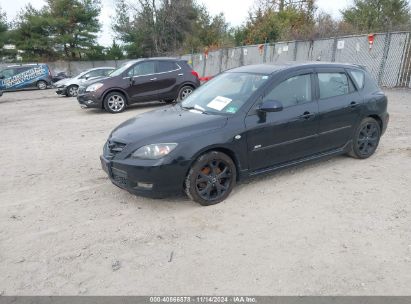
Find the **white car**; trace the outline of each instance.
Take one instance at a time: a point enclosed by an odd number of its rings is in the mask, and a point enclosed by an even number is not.
[[[53,84],[57,89],[56,93],[60,95],[65,95],[69,97],[73,97],[77,96],[79,87],[82,83],[92,79],[97,79],[109,76],[109,74],[116,68],[110,67],[101,67],[97,68],[93,68],[81,73],[73,78],[69,78],[63,79]]]

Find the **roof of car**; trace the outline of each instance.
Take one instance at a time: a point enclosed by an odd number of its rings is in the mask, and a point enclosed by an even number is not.
[[[275,64],[267,64],[249,65],[236,68],[230,70],[230,72],[258,73],[261,74],[272,74],[279,71],[297,68],[325,68],[329,67],[350,68],[364,68],[359,65],[345,63],[323,62],[285,62],[287,63]]]
[[[114,67],[95,67],[97,68],[93,68],[86,71],[92,71],[102,69],[117,69]]]

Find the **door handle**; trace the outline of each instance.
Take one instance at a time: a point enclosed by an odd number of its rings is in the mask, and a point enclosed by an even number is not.
[[[150,81],[154,81],[158,79],[157,78],[154,78],[150,79]]]
[[[179,76],[183,76],[185,74],[181,73],[179,74],[177,75]]]
[[[302,120],[303,119],[307,120],[313,117],[314,116],[316,115],[313,113],[311,113],[307,111],[305,112],[301,115],[299,116]]]

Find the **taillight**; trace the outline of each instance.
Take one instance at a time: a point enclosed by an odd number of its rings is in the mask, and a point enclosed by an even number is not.
[[[191,74],[197,78],[199,78],[199,74],[195,71],[193,70],[192,69]]]

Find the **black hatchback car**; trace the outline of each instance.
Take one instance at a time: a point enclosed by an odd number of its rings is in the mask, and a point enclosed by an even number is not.
[[[102,166],[114,184],[132,193],[157,197],[162,197],[184,190],[190,198],[205,206],[215,204],[224,200],[239,180],[260,174],[322,158],[345,153],[360,159],[369,158],[376,150],[381,136],[387,128],[389,117],[387,110],[387,98],[367,72],[357,65],[315,63],[279,66],[269,65],[246,66],[227,71],[202,86],[181,103],[140,115],[123,123],[111,133],[101,156]]]
[[[191,94],[196,88],[200,86],[200,81],[197,73],[184,60],[169,58],[150,58],[148,59],[140,59],[131,61],[111,73],[110,76],[88,85],[88,87],[79,90],[77,99],[83,108],[101,108],[111,113],[119,113],[125,110],[126,106],[134,103],[159,100],[163,100],[166,102],[172,102],[175,100],[183,100]]]

